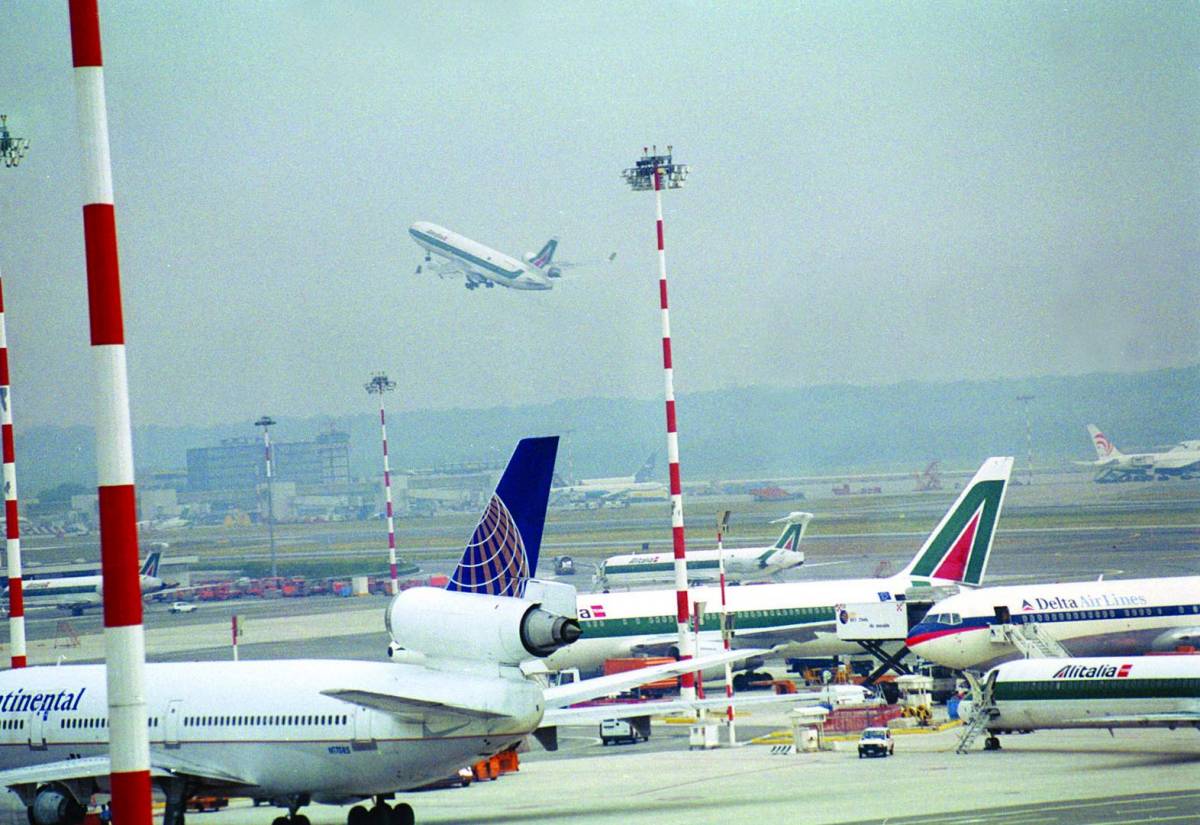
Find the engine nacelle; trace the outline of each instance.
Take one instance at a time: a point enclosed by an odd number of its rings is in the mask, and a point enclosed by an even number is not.
[[[532,658],[546,656],[579,638],[580,628],[577,621],[545,611],[537,603],[509,597],[457,592],[425,587],[407,589],[395,596],[386,612],[385,623],[393,641],[403,649],[420,653],[432,658],[449,658],[514,665]]]
[[[29,809],[29,817],[33,825],[76,825],[83,821],[86,810],[69,791],[58,785],[47,785],[39,789]]]
[[[547,277],[552,278],[560,278],[562,273],[561,267],[552,266],[545,270]]]

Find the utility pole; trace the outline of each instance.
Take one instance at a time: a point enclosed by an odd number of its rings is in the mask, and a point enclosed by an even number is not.
[[[88,298],[90,343],[95,377],[96,453],[108,725],[110,785],[112,818],[122,825],[151,825],[151,785],[145,667],[145,642],[139,570],[135,487],[125,339],[99,13],[96,0],[70,0],[68,7],[83,179],[82,218]],[[182,781],[164,781],[167,804],[166,825],[183,822],[184,792]]]
[[[386,392],[394,391],[397,385],[382,372],[376,372],[364,386],[368,394],[379,395],[379,416],[381,431],[383,462],[383,480],[385,496],[391,595],[399,593],[393,506],[390,479],[389,454],[385,415],[384,396]]]
[[[3,281],[0,277],[0,427],[2,431],[3,457],[3,476],[6,528],[6,568],[9,590],[10,651],[12,668],[26,667],[27,658],[23,593],[23,580],[15,458],[15,445],[11,405],[10,378],[3,297]],[[11,136],[7,126],[7,116],[0,114],[0,151],[6,168],[15,168],[28,150],[28,140]]]
[[[1027,486],[1032,485],[1033,475],[1033,459],[1032,436],[1030,409],[1030,403],[1036,396],[1026,394],[1018,396],[1016,400],[1022,403],[1024,408],[1027,442]]]
[[[263,431],[265,462],[265,468],[267,487],[267,517],[272,578],[278,578],[276,558],[276,547],[274,531],[273,498],[273,460],[269,429],[276,421],[268,416],[264,415],[254,423],[254,426],[261,427]]]
[[[694,650],[689,632],[689,603],[686,561],[686,549],[672,361],[662,206],[662,188],[678,189],[682,187],[689,171],[687,166],[673,162],[672,147],[668,145],[666,154],[659,155],[655,146],[652,151],[644,148],[642,157],[635,162],[635,166],[624,170],[622,176],[634,191],[655,191],[657,251],[661,316],[661,331],[665,387],[665,404],[673,544],[677,598],[677,628],[680,659],[693,658]],[[696,697],[694,673],[682,673],[680,697],[683,701],[694,701]]]

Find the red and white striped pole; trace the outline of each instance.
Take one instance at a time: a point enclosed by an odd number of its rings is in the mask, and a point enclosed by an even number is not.
[[[680,659],[692,658],[694,653],[689,627],[689,603],[686,561],[686,550],[673,374],[664,241],[664,227],[662,207],[662,169],[656,164],[653,170],[653,182],[656,206],[656,227],[662,330],[662,346],[665,383],[665,404],[667,435],[667,451],[671,508],[675,581],[677,596],[677,623]],[[681,699],[686,701],[694,700],[696,695],[694,673],[684,673],[681,678]]]
[[[97,0],[68,0],[84,186],[83,218],[91,341],[95,371],[97,459],[112,805],[113,819],[123,825],[151,825],[151,793],[145,684],[145,653],[139,573],[135,491],[125,346],[99,17]]]
[[[390,471],[384,400],[384,393],[395,389],[396,383],[389,380],[384,373],[376,373],[365,386],[369,394],[379,394],[379,413],[383,459],[383,478],[385,497],[391,594],[395,595],[399,592],[393,505],[390,481]]]
[[[726,578],[723,551],[723,537],[726,523],[728,519],[728,510],[718,524],[717,537],[721,610],[720,610],[723,645],[725,652],[729,652],[732,645],[728,628],[726,592]],[[732,670],[731,663],[727,661],[724,666],[725,674],[725,690],[727,701],[726,717],[730,745],[736,745],[735,720],[735,714],[733,702]]]
[[[15,446],[12,420],[10,383],[2,283],[0,277],[0,425],[2,429],[3,457],[3,479],[5,499],[7,573],[9,600],[11,667],[16,668],[26,667],[27,662],[18,504],[15,468]]]

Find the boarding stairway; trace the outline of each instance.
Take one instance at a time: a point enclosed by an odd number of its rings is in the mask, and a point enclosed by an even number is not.
[[[989,639],[992,643],[1012,645],[1026,658],[1045,658],[1068,657],[1069,653],[1059,642],[1042,631],[1037,623],[1025,623],[1019,624],[1006,623],[989,625]]]
[[[993,696],[997,673],[993,670],[988,675],[987,679],[981,682],[978,676],[966,670],[963,674],[969,684],[972,701],[972,709],[961,733],[955,750],[956,754],[965,754],[977,738],[986,732],[988,723],[1000,714],[995,705]],[[990,744],[999,740],[990,739],[986,749],[993,749]]]

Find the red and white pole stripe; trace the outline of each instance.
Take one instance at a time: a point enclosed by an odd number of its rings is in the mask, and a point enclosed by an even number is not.
[[[97,461],[112,804],[113,820],[124,825],[151,825],[151,793],[145,684],[145,651],[139,573],[135,491],[125,345],[99,19],[97,0],[68,0],[84,182],[83,217],[91,341],[95,373]]]
[[[0,277],[0,423],[2,427],[3,457],[3,479],[5,499],[7,573],[9,600],[11,667],[16,668],[25,667],[27,663],[21,556],[17,490],[15,468],[15,447],[12,420],[10,383],[2,283]]]
[[[689,604],[685,538],[674,389],[664,241],[664,231],[661,188],[661,169],[655,168],[653,177],[656,205],[656,224],[662,329],[662,343],[665,380],[665,400],[667,435],[667,452],[669,472],[669,489],[671,502],[674,563],[677,598],[677,623],[680,659],[692,658],[694,653],[691,635],[689,631]],[[696,698],[694,673],[682,674],[680,698],[685,701],[692,701]]]
[[[724,650],[728,652],[731,647],[731,640],[727,628],[726,578],[723,551],[723,531],[719,529],[717,533],[721,611],[721,626]],[[727,661],[724,666],[725,674],[725,690],[727,701],[727,723],[730,745],[736,744],[735,723],[735,714],[733,702],[732,669],[731,663]]]
[[[381,390],[379,412],[381,428],[384,473],[383,475],[385,494],[391,594],[395,595],[399,592],[394,521],[393,502],[390,483],[390,474],[389,457],[383,393]]]

